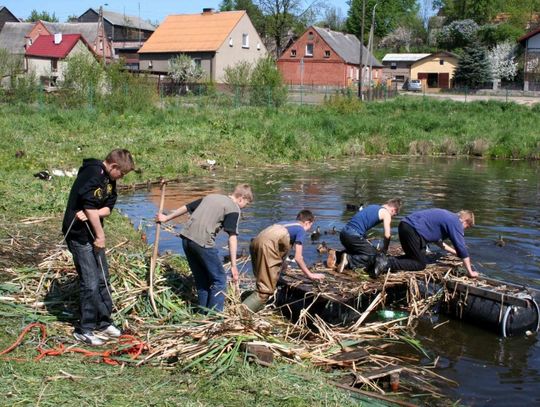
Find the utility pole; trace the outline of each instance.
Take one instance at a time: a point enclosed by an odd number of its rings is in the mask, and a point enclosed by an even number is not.
[[[104,68],[106,63],[105,59],[105,51],[106,45],[105,41],[106,37],[103,21],[103,6],[100,6],[99,11],[98,21],[98,25],[99,27],[98,32],[101,31],[101,38],[102,58],[102,64]]]
[[[362,88],[363,84],[363,50],[364,36],[365,14],[365,0],[362,0],[362,16],[361,21],[360,44],[360,50],[359,71],[358,94],[359,100],[363,100]]]
[[[372,15],[372,20],[370,29],[369,46],[369,50],[368,48],[369,54],[368,53],[369,63],[369,99],[371,102],[372,98],[372,69],[373,63],[372,65],[373,57],[372,59],[373,51],[374,34],[375,22],[375,10],[378,4],[379,3],[376,3],[373,8]]]

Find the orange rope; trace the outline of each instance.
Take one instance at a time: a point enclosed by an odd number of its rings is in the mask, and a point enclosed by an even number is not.
[[[101,357],[103,362],[110,365],[118,365],[122,363],[114,358],[128,353],[132,361],[136,359],[145,351],[149,351],[149,345],[133,335],[123,335],[118,338],[118,343],[110,349],[103,351],[91,351],[82,348],[70,347],[66,348],[64,344],[59,344],[57,348],[43,349],[47,337],[47,333],[45,325],[41,323],[32,323],[25,327],[15,342],[7,348],[0,352],[0,356],[8,354],[18,347],[22,342],[24,338],[32,329],[36,327],[40,329],[40,341],[37,347],[38,354],[34,360],[39,361],[47,356],[58,356],[67,353],[79,353],[86,357]],[[21,359],[7,358],[2,359],[20,360]]]

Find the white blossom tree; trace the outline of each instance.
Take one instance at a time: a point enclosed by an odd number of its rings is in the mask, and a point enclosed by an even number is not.
[[[488,52],[488,59],[491,65],[492,75],[494,79],[501,79],[512,80],[517,75],[518,69],[518,65],[515,59],[515,46],[509,42],[504,42],[499,44],[498,44]]]
[[[192,58],[184,54],[182,54],[169,60],[168,64],[169,66],[169,76],[175,83],[182,84],[186,84],[196,82],[200,80],[205,76],[205,72],[200,65],[196,64]]]

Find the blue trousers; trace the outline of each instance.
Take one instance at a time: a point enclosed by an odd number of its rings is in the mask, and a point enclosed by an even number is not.
[[[111,318],[112,308],[112,300],[107,289],[109,277],[108,266],[104,249],[96,253],[92,244],[88,243],[82,244],[73,240],[68,240],[67,243],[69,249],[73,256],[74,263],[79,277],[80,285],[80,322],[79,331],[86,333],[107,328],[112,322]]]
[[[225,299],[227,277],[216,248],[206,248],[182,236],[183,249],[194,278],[198,295],[198,304],[202,312],[212,309],[219,312],[223,311]]]

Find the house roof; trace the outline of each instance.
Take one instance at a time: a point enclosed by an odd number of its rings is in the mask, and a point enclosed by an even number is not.
[[[147,31],[155,31],[156,27],[148,22],[138,17],[128,15],[121,13],[110,11],[103,9],[103,18],[113,25],[139,29]],[[100,12],[92,8],[89,8],[84,14],[90,11],[94,12],[97,16]]]
[[[165,19],[140,49],[138,53],[185,52],[216,51],[222,45],[239,21],[247,13],[244,11],[230,11],[228,12],[218,12],[194,14],[170,15]]]
[[[25,52],[26,39],[25,36],[30,32],[33,27],[35,23],[10,22],[6,22],[0,32],[0,48],[7,49],[10,53],[15,54],[24,54]]]
[[[12,17],[18,21],[16,22],[20,21],[19,18],[16,17],[7,7],[0,5],[0,12],[5,9],[9,14],[11,14]]]
[[[356,36],[315,26],[311,26],[335,52],[347,63],[358,65],[360,60],[360,42]],[[382,67],[382,65],[376,58],[371,55],[365,46],[363,46],[363,58],[362,65],[366,66],[370,64],[375,67]]]
[[[62,34],[62,41],[56,45],[54,41],[55,35],[42,35],[38,36],[32,45],[27,48],[26,53],[27,56],[32,56],[54,58],[65,58],[75,46],[79,40],[84,42],[87,47],[91,50],[84,38],[79,34]]]
[[[429,54],[428,55],[414,62],[419,62],[426,59],[437,56],[446,56],[456,58],[456,59],[460,57],[458,55],[451,52],[445,51],[441,51]]]
[[[432,54],[429,53],[390,53],[383,56],[382,62],[415,62],[428,56]]]
[[[96,23],[54,23],[42,21],[47,30],[52,34],[58,33],[67,34],[82,34],[82,35],[88,43],[94,43],[99,33],[99,23],[95,22]]]
[[[538,28],[525,34],[516,41],[519,43],[521,43],[530,38],[538,34],[540,34],[540,27],[538,27]]]

